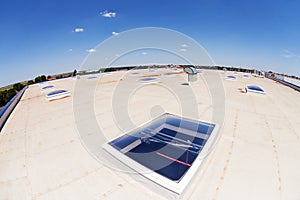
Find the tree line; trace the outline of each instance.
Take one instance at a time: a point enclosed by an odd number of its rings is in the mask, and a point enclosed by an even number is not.
[[[33,80],[30,80],[26,82],[20,83],[16,83],[11,86],[13,87],[8,87],[7,89],[0,91],[0,109],[1,111],[1,107],[5,106],[14,96],[26,86],[31,84],[43,82],[48,80],[57,79],[73,76],[76,76],[77,73],[76,68],[73,73],[69,73],[52,76],[47,76],[43,75],[35,77]]]

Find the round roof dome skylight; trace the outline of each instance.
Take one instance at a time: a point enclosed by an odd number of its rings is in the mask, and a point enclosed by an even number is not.
[[[256,93],[265,94],[265,92],[261,87],[253,85],[248,85],[245,89],[246,92],[252,92]]]

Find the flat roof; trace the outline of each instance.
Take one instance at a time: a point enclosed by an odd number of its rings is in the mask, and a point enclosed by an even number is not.
[[[225,98],[225,110],[224,123],[220,125],[218,140],[181,196],[184,199],[299,199],[300,169],[300,93],[288,87],[269,79],[250,76],[246,79],[242,78],[242,73],[236,73],[237,81],[226,81],[227,72],[203,70],[196,82],[188,86],[172,81],[173,77],[163,77],[171,70],[156,70],[159,82],[144,84],[133,81],[140,86],[130,95],[126,104],[131,121],[134,125],[138,126],[150,120],[156,115],[164,111],[180,115],[182,111],[180,103],[174,93],[182,91],[188,88],[194,91],[196,102],[193,106],[197,107],[199,111],[198,120],[211,122],[212,118],[213,103],[204,78],[213,72],[218,75],[224,86]],[[10,116],[0,134],[0,199],[118,199],[122,198],[127,199],[168,199],[177,197],[160,187],[148,181],[138,174],[125,172],[99,160],[89,152],[83,143],[76,123],[80,120],[83,124],[91,119],[84,115],[79,119],[74,114],[74,107],[86,105],[77,105],[73,98],[75,91],[76,78],[68,78],[50,82],[56,89],[64,89],[70,91],[71,96],[60,100],[48,101],[38,85],[31,85],[25,92],[22,98]],[[125,72],[115,72],[108,75],[99,75],[100,79],[89,79],[89,83],[96,83],[93,108],[95,117],[101,131],[109,141],[124,134],[125,127],[116,125],[117,118],[113,106],[116,88],[123,80]],[[267,95],[248,95],[242,91],[247,85],[259,85],[267,91]],[[179,90],[171,91],[159,85],[163,80],[173,84]],[[90,127],[84,127],[87,135],[93,137]],[[135,80],[142,78],[139,74],[127,76]],[[187,75],[183,73],[177,73],[183,80],[187,80]],[[101,145],[93,147],[100,151]],[[110,159],[110,155],[101,155]],[[112,164],[118,161],[112,159]]]

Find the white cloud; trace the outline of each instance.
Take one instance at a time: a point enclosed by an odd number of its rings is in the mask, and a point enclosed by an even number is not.
[[[68,48],[68,52],[72,52],[74,50],[70,48],[69,50]]]
[[[186,44],[182,44],[181,47],[183,48],[187,48],[190,47]]]
[[[283,52],[282,56],[286,58],[291,58],[292,56],[291,52],[287,50],[283,50]]]
[[[283,50],[283,54],[281,56],[287,59],[291,59],[296,62],[299,62],[300,56],[300,55],[297,54],[288,50]]]
[[[185,52],[188,50],[184,48],[181,48],[180,51]]]
[[[142,52],[142,55],[147,55],[149,53],[146,52]]]
[[[92,48],[91,48],[87,50],[87,52],[92,53],[96,52],[96,50]]]
[[[78,27],[76,28],[75,28],[73,32],[79,33],[84,31],[84,28]]]
[[[282,56],[286,58],[292,58],[290,59],[294,58],[295,59],[300,58],[300,55],[297,54],[288,50],[283,50],[283,52]]]
[[[115,35],[119,35],[119,33],[117,32],[112,32],[112,35],[117,36]]]
[[[282,56],[286,58],[291,58],[300,57],[298,56],[294,53],[288,50],[283,50],[283,52]]]
[[[116,12],[109,12],[106,10],[102,12],[99,13],[104,17],[108,18],[112,18],[116,17]]]

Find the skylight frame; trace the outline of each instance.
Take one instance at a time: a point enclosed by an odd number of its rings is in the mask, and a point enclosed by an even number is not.
[[[40,89],[43,91],[55,89],[55,86],[51,85],[46,85],[48,86],[44,86]]]
[[[54,90],[54,91],[47,93],[45,96],[49,101],[63,98],[67,97],[71,95],[70,91],[66,90]],[[55,94],[50,94],[56,92],[57,92],[60,91],[59,93]]]
[[[155,183],[179,195],[182,193],[195,174],[202,163],[211,150],[217,138],[219,126],[216,124],[202,121],[198,121],[190,119],[180,117],[169,113],[165,113],[157,118],[148,122],[141,126],[121,136],[119,136],[102,145],[103,148],[109,153],[124,164]],[[110,143],[126,135],[130,135],[152,124],[160,119],[166,118],[169,117],[175,117],[181,119],[187,120],[198,123],[204,123],[209,124],[214,126],[204,146],[194,160],[191,165],[188,169],[180,179],[179,181],[174,181],[161,175],[153,170],[136,161],[123,153],[119,150],[112,146]]]

